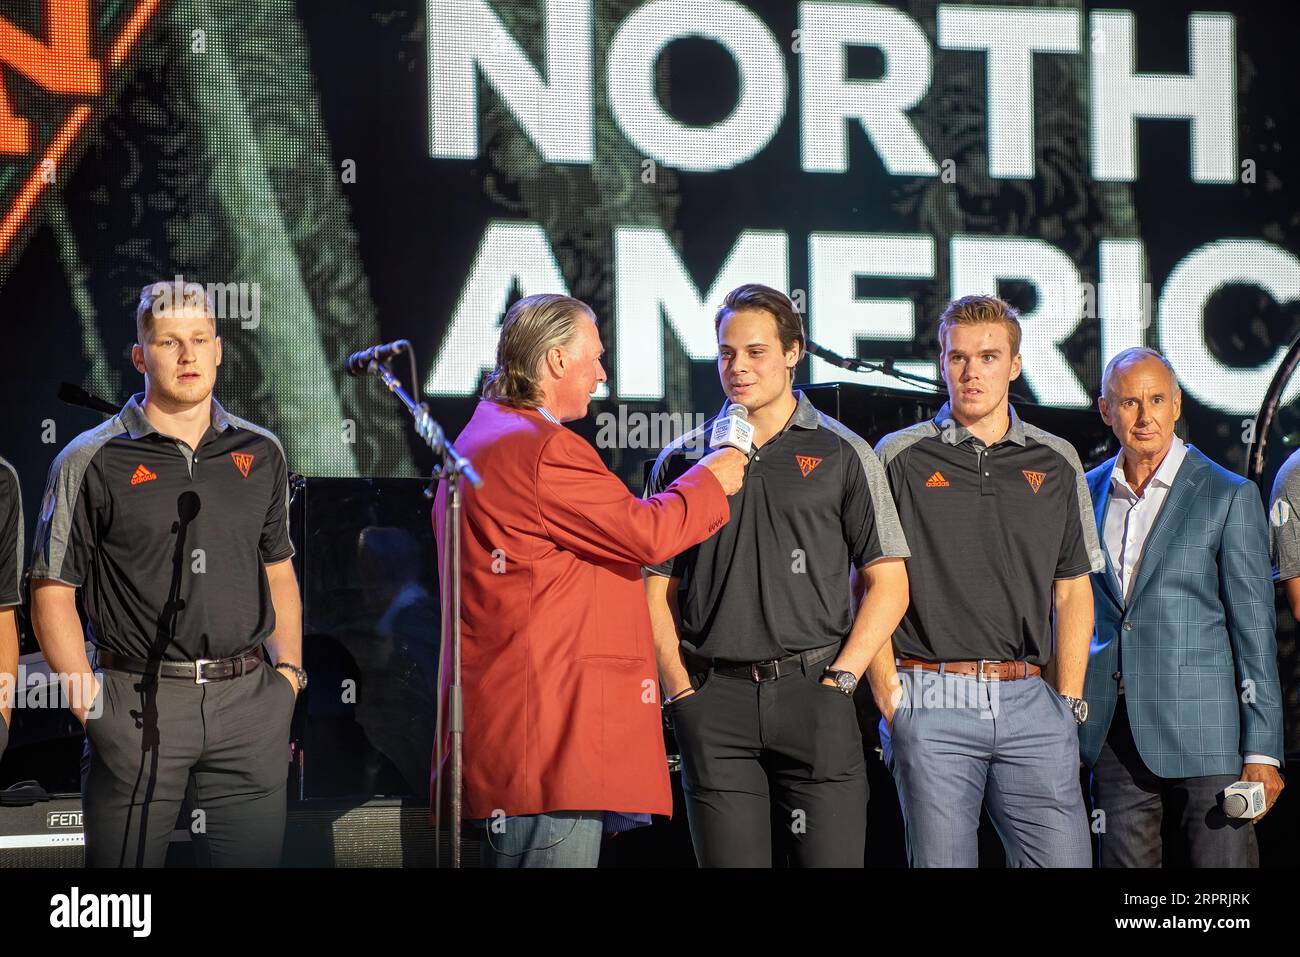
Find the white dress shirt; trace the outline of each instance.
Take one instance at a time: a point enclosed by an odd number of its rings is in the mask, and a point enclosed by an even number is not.
[[[1147,541],[1186,455],[1186,444],[1175,435],[1171,446],[1155,473],[1148,481],[1140,496],[1134,491],[1124,473],[1125,450],[1121,449],[1111,473],[1111,492],[1103,523],[1103,543],[1120,584],[1125,603],[1129,600]],[[1248,753],[1243,755],[1243,762],[1280,766],[1280,761],[1265,755]],[[1123,694],[1122,678],[1119,690]]]
[[[1111,497],[1104,519],[1103,542],[1120,583],[1125,603],[1129,599],[1145,545],[1179,469],[1186,455],[1186,445],[1175,435],[1172,445],[1140,496],[1130,486],[1123,469],[1126,451],[1120,451],[1111,474]]]

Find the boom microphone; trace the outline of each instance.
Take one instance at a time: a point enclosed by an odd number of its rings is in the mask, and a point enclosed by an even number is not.
[[[369,374],[371,362],[382,364],[404,351],[410,351],[411,345],[408,340],[402,339],[389,343],[379,345],[351,354],[346,363],[346,368],[349,375],[358,376]]]
[[[738,403],[732,403],[727,410],[726,414],[716,420],[710,435],[709,448],[714,449],[728,447],[736,449],[748,456],[752,448],[753,433],[754,429],[753,425],[747,422],[748,412],[744,406]]]
[[[891,357],[886,357],[878,361],[873,361],[843,356],[819,345],[811,340],[807,340],[804,345],[805,353],[818,358],[833,366],[853,372],[871,372],[884,374],[908,384],[924,385],[927,389],[941,392],[945,387],[944,382],[900,370],[895,365],[895,360]],[[1010,393],[1011,397],[1016,401],[1024,401],[1023,397]]]
[[[805,352],[823,360],[832,365],[852,371],[856,369],[855,364],[844,357],[822,347],[810,340],[805,341]]]
[[[64,382],[59,385],[58,398],[68,404],[89,409],[107,415],[115,415],[119,412],[120,408],[72,383]]]

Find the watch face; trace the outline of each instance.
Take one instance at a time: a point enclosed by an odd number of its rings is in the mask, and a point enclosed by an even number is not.
[[[851,673],[844,672],[840,672],[835,675],[835,680],[839,690],[850,695],[856,690],[857,681]]]
[[[1088,712],[1088,703],[1083,699],[1062,695],[1062,697],[1075,720],[1077,724],[1083,724],[1086,720]]]

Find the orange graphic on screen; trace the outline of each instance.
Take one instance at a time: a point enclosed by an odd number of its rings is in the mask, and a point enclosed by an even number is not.
[[[33,7],[41,12],[39,37],[0,16],[0,163],[21,163],[26,176],[14,190],[1,195],[0,256],[6,255],[45,187],[67,176],[58,168],[108,88],[107,74],[121,67],[162,0],[140,0],[101,60],[92,51],[93,0],[44,0]],[[40,138],[38,125],[15,111],[9,85],[11,75],[19,74],[50,97],[44,109],[65,109],[65,114],[47,141]]]

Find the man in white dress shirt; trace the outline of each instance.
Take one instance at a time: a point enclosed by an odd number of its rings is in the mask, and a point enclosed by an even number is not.
[[[1080,729],[1080,754],[1092,770],[1093,806],[1101,811],[1100,866],[1158,867],[1167,859],[1161,838],[1165,817],[1172,814],[1182,839],[1169,858],[1195,866],[1242,867],[1252,862],[1251,827],[1225,817],[1218,801],[1223,788],[1240,779],[1262,782],[1269,807],[1281,791],[1282,723],[1267,521],[1259,491],[1251,482],[1214,463],[1173,434],[1181,409],[1181,394],[1168,361],[1152,349],[1138,348],[1119,353],[1105,368],[1098,409],[1121,443],[1121,453],[1087,474],[1107,566],[1093,577],[1097,624],[1084,688],[1090,714]]]

